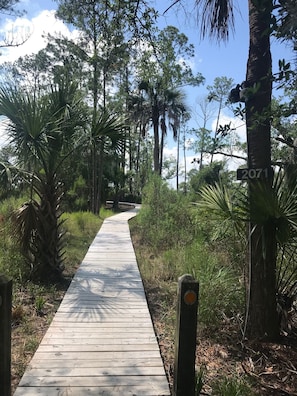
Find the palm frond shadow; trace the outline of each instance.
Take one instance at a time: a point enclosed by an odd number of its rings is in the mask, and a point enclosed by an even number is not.
[[[100,262],[96,267],[89,265],[87,260],[82,263],[70,285],[57,314],[63,313],[65,319],[78,319],[90,321],[100,321],[122,314],[131,320],[131,318],[140,318],[144,316],[146,305],[146,301],[143,287],[138,271],[132,263],[126,262],[121,264],[121,268],[100,269]],[[119,316],[117,320],[123,320]]]
[[[106,320],[131,323],[148,319],[150,320],[146,298],[133,247],[129,233],[119,231],[113,232],[115,219],[118,215],[106,220],[95,238],[88,251],[83,261],[77,271],[69,287],[58,311],[56,316],[62,315],[67,320],[105,321]]]

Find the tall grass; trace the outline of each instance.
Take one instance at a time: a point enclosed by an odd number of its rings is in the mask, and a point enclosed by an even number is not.
[[[84,212],[64,213],[61,218],[64,222],[63,227],[64,236],[63,236],[65,256],[64,261],[67,273],[72,268],[76,268],[83,258],[89,246],[99,229],[104,219],[112,214],[111,210],[102,209],[99,217],[89,212]],[[0,203],[0,273],[4,274],[14,279],[14,283],[23,283],[29,279],[30,275],[30,268],[21,254],[15,237],[13,224],[11,218],[14,211],[23,203],[24,199],[9,198]]]
[[[196,208],[192,206],[186,197],[171,190],[159,179],[154,178],[145,190],[142,209],[132,224],[132,232],[137,233],[140,239],[141,247],[138,251],[138,261],[145,281],[154,287],[161,287],[169,293],[175,293],[177,280],[181,275],[188,273],[194,276],[200,283],[199,316],[199,326],[210,331],[218,328],[222,321],[242,313],[244,306],[244,290],[242,276],[242,263],[237,263],[235,258],[239,255],[237,243],[232,244],[232,238],[225,232],[220,236],[210,237],[211,232],[215,236],[215,230],[211,229],[211,223],[200,214]],[[164,301],[169,300],[168,310],[175,310],[175,300],[172,296]]]
[[[255,396],[255,393],[251,390],[250,386],[243,378],[237,377],[233,376],[235,377],[229,377],[223,378],[216,380],[214,384],[213,385],[212,394],[215,396]]]
[[[16,240],[14,236],[14,229],[11,220],[11,216],[14,210],[18,207],[23,203],[22,199],[11,198],[3,201],[0,206],[0,273],[4,274],[16,280],[21,280],[25,271],[27,270],[25,262],[16,243]]]

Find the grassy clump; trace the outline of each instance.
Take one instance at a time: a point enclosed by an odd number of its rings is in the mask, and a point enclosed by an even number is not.
[[[20,206],[23,201],[20,199],[11,198],[1,202],[0,209],[0,273],[12,278],[16,281],[22,281],[28,268],[27,267],[24,259],[21,254],[16,242],[13,225],[11,219],[12,214],[16,208]]]
[[[255,395],[250,386],[243,378],[237,377],[223,377],[225,378],[217,379],[214,383],[212,389],[212,394],[215,396],[251,396]]]

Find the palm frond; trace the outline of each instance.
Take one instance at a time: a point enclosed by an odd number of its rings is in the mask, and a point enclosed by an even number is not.
[[[110,145],[112,149],[119,151],[123,148],[125,144],[128,139],[126,132],[126,125],[118,116],[111,113],[105,110],[101,112],[98,118],[93,122],[92,131],[92,138],[95,143],[103,142]]]
[[[16,234],[18,240],[20,244],[22,250],[27,257],[29,256],[32,250],[32,242],[35,234],[38,227],[39,217],[39,206],[36,201],[33,200],[26,202],[18,209],[14,213],[14,219]]]
[[[7,186],[11,185],[12,179],[11,169],[10,165],[4,162],[0,162],[0,180],[2,185],[6,185]]]
[[[197,0],[195,1],[198,11],[198,13],[201,8],[201,14],[197,16],[200,20],[202,37],[206,37],[209,33],[209,36],[215,37],[219,40],[227,40],[229,36],[229,31],[234,29],[234,18],[233,9],[234,9],[232,0]]]
[[[48,120],[46,115],[42,106],[38,103],[28,94],[21,91],[17,91],[13,88],[2,87],[0,90],[0,114],[4,116],[9,120],[7,128],[12,143],[18,152],[19,158],[28,164],[34,163],[40,159],[38,158],[47,151],[46,139],[46,134],[45,132],[48,127]]]
[[[198,202],[198,206],[210,212],[215,214],[219,218],[228,220],[237,221],[244,219],[240,216],[240,212],[233,203],[233,198],[229,190],[225,186],[216,183],[215,185],[208,185],[202,188],[200,195],[201,200]]]
[[[297,207],[296,203],[297,193],[297,184],[292,188],[289,186],[286,174],[282,171],[280,171],[275,175],[272,187],[267,183],[253,183],[253,199],[250,216],[250,221],[261,226],[274,226],[276,230],[276,235],[278,243],[283,244],[289,242],[293,235],[296,235],[297,227]]]

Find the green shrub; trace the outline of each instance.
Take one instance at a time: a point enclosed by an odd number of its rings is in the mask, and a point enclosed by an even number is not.
[[[154,250],[163,250],[172,248],[174,246],[184,246],[193,240],[194,235],[193,224],[193,220],[188,209],[189,203],[187,197],[172,190],[157,176],[153,176],[151,180],[144,190],[143,195],[143,201],[142,208],[139,214],[137,221],[140,227],[139,230],[144,243],[151,246]]]

